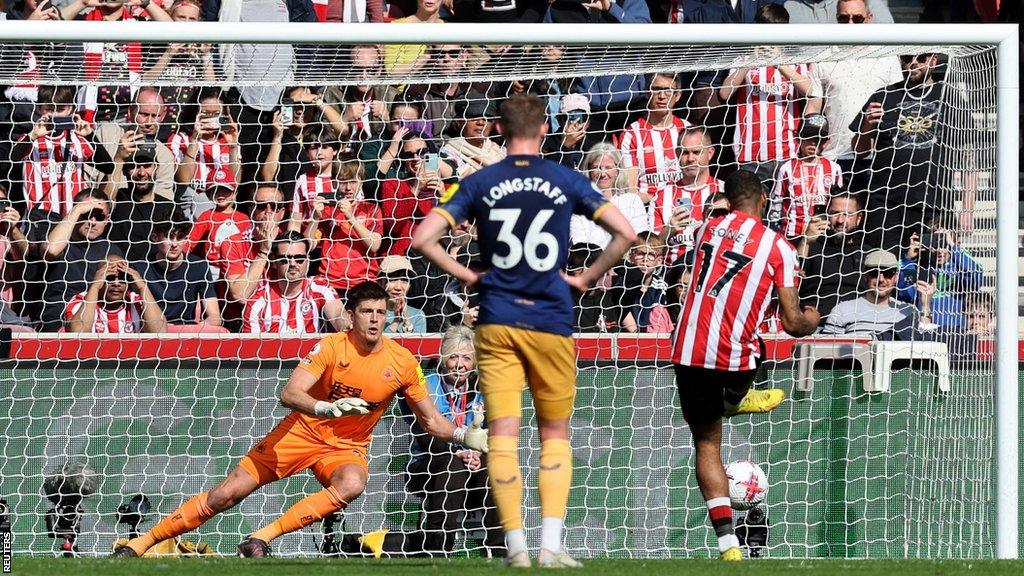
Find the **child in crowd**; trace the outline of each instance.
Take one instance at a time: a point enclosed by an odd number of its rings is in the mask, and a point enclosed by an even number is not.
[[[201,250],[212,267],[212,272],[215,280],[224,276],[227,270],[229,262],[227,251],[232,241],[248,239],[251,233],[252,224],[248,216],[238,210],[235,203],[237,187],[234,176],[229,169],[217,169],[212,176],[212,180],[206,185],[206,193],[214,203],[214,208],[206,211],[199,215],[192,229],[185,250],[186,254],[195,250]]]
[[[288,230],[303,231],[311,220],[314,198],[323,197],[331,201],[335,201],[336,189],[334,179],[337,172],[335,162],[342,144],[336,140],[328,140],[320,136],[313,136],[306,141],[307,163],[305,173],[297,179],[290,210],[291,214]]]
[[[804,230],[813,217],[824,214],[832,187],[841,187],[843,183],[842,171],[838,164],[821,155],[829,139],[829,124],[822,114],[809,114],[803,120],[797,135],[797,156],[781,164],[771,193],[768,217],[769,225],[782,233],[795,244],[803,234]]]

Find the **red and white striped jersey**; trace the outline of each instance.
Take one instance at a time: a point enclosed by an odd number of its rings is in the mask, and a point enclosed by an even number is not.
[[[22,54],[22,67],[17,73],[17,77],[18,83],[4,90],[4,95],[13,100],[26,101],[24,100],[36,101],[38,94],[38,88],[41,77],[39,61],[35,53],[30,49],[32,45],[27,45]]]
[[[46,136],[36,139],[24,158],[23,174],[25,195],[28,210],[37,209],[55,212],[63,216],[71,210],[74,196],[86,188],[83,166],[94,155],[94,149],[88,140],[71,131],[65,131],[56,136]]]
[[[320,332],[323,306],[337,299],[336,294],[323,277],[315,277],[302,279],[302,288],[294,296],[288,297],[280,292],[277,282],[265,279],[260,284],[246,305],[243,316],[243,333],[312,334]]]
[[[137,293],[129,291],[125,297],[127,302],[116,308],[106,308],[103,301],[98,303],[95,320],[92,329],[92,333],[124,334],[141,333],[143,327],[142,322],[143,300]],[[64,315],[65,323],[69,322],[85,303],[87,292],[81,292],[73,297],[66,307]]]
[[[84,44],[84,58],[83,63],[85,79],[92,81],[81,89],[82,117],[88,122],[113,120],[109,117],[97,117],[100,107],[130,103],[135,88],[140,84],[143,71],[143,63],[141,42],[89,42]],[[84,16],[86,21],[104,21],[104,15],[96,8]],[[136,21],[129,9],[123,9],[118,21]]]
[[[672,209],[680,200],[689,198],[692,203],[691,212],[693,223],[679,233],[668,236],[667,243],[668,247],[666,261],[670,264],[682,257],[693,248],[694,240],[694,235],[704,219],[710,201],[713,195],[724,190],[724,182],[716,178],[710,177],[707,182],[700,184],[683,185],[677,182],[673,188],[671,197],[666,196],[655,198],[649,206],[653,231],[659,233],[670,221]],[[661,202],[661,206],[655,205],[658,201],[664,199],[669,200]]]
[[[697,232],[695,260],[691,280],[684,298],[682,310],[673,339],[673,363],[724,371],[741,371],[755,369],[759,351],[756,335],[770,302],[774,287],[796,287],[798,277],[798,253],[784,237],[762,224],[758,217],[734,211],[730,214],[707,221]]]
[[[774,66],[749,69],[737,94],[738,107],[733,148],[738,162],[787,160],[796,154],[795,136],[801,113],[800,99],[792,82]],[[799,74],[810,77],[810,65],[800,64],[794,67]]]
[[[649,203],[649,223],[652,230],[658,233],[670,222],[673,209],[681,200],[688,199],[692,202],[691,213],[693,220],[702,221],[704,217],[705,206],[710,200],[713,195],[724,190],[724,182],[716,178],[709,177],[708,181],[702,184],[683,185],[677,182],[667,189],[665,194],[656,197]]]
[[[192,187],[198,190],[203,190],[212,177],[216,170],[221,169],[230,170],[230,148],[223,136],[219,136],[216,140],[210,141],[200,140],[197,148],[196,159],[196,172],[193,176]],[[168,139],[168,146],[174,155],[176,167],[184,161],[184,156],[191,142],[191,136],[183,132],[176,132]]]
[[[815,207],[823,206],[828,203],[830,191],[833,186],[842,186],[842,171],[838,164],[825,157],[805,159],[794,158],[781,165],[771,194],[768,221],[789,238],[800,236],[815,213]]]
[[[655,127],[645,118],[640,118],[625,129],[620,144],[624,166],[629,167],[637,167],[639,171],[638,192],[654,198],[668,193],[679,176],[677,149],[680,133],[691,124],[680,118],[673,116],[672,122],[668,127],[660,128]]]
[[[318,196],[331,196],[335,190],[332,176],[311,174],[307,173],[297,179],[290,212],[301,214],[303,222],[311,219],[314,199]]]

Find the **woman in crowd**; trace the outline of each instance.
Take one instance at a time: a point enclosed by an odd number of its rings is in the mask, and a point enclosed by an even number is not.
[[[588,152],[584,159],[582,168],[601,193],[623,213],[630,222],[635,232],[640,233],[650,230],[647,211],[641,198],[630,186],[628,182],[636,182],[636,178],[629,178],[629,169],[624,167],[622,155],[618,148],[605,141],[593,146]],[[604,248],[610,240],[610,235],[594,222],[584,216],[572,216],[570,227],[571,244],[593,244]]]

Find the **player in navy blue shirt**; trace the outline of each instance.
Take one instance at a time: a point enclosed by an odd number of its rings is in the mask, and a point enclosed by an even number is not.
[[[626,218],[581,174],[539,156],[547,130],[545,105],[539,97],[520,93],[502,103],[498,131],[505,137],[508,158],[477,172],[450,188],[414,233],[413,247],[445,272],[470,285],[478,285],[481,301],[475,339],[481,387],[484,393],[490,434],[488,464],[491,490],[506,537],[509,565],[531,566],[522,523],[522,484],[517,453],[524,379],[530,384],[542,444],[538,477],[542,517],[541,549],[537,559],[541,566],[566,567],[581,565],[562,550],[562,526],[571,480],[572,461],[568,432],[575,390],[575,354],[572,336],[574,294],[590,288],[620,259],[636,237]],[[569,244],[569,222],[574,213],[590,217],[609,232],[613,238],[592,266],[572,278],[564,273]],[[466,220],[475,220],[486,272],[477,274],[455,261],[439,243],[447,231]]]

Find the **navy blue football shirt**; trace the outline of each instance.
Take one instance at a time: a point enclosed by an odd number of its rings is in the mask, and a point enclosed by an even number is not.
[[[478,324],[498,324],[568,336],[572,334],[574,301],[569,287],[560,274],[566,263],[570,238],[570,220],[573,213],[595,219],[609,203],[590,181],[576,171],[534,155],[514,155],[471,175],[448,191],[437,211],[447,217],[452,226],[467,220],[475,220],[482,257],[489,269],[483,277],[479,287],[481,297]]]

